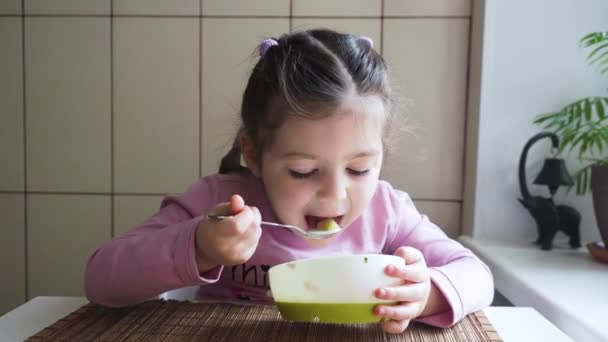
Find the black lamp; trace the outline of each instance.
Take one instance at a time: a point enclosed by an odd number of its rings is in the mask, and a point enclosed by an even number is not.
[[[541,171],[534,181],[534,184],[540,185],[544,185],[548,187],[552,196],[554,195],[557,190],[559,186],[572,186],[574,183],[567,170],[565,164],[564,160],[560,158],[546,158],[543,167]]]
[[[577,248],[581,246],[580,241],[580,233],[579,229],[581,218],[579,212],[574,208],[564,205],[555,205],[552,198],[560,186],[572,186],[574,183],[567,170],[563,159],[555,158],[546,158],[541,171],[534,181],[534,184],[548,186],[551,195],[548,199],[540,196],[531,196],[526,183],[525,165],[528,151],[533,144],[546,137],[550,138],[554,149],[558,148],[559,142],[557,135],[550,132],[542,132],[532,137],[525,145],[520,158],[519,167],[519,180],[522,197],[519,201],[530,213],[536,222],[538,231],[538,239],[534,242],[540,245],[543,250],[550,250],[552,247],[552,241],[558,231],[561,231],[570,237],[569,245],[573,248]]]

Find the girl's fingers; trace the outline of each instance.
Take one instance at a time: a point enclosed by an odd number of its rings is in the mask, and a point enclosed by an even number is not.
[[[419,263],[412,265],[399,264],[387,265],[385,268],[385,273],[390,276],[398,278],[411,282],[423,282],[427,280],[429,276],[428,270],[424,264]]]
[[[250,225],[251,234],[253,239],[256,243],[256,246],[260,238],[262,233],[261,224],[260,226],[261,220],[261,215],[257,207],[250,207],[252,211],[253,216],[253,220]]]
[[[409,324],[409,320],[398,321],[390,320],[385,320],[380,323],[382,330],[388,333],[398,334],[404,332],[407,328]]]
[[[402,303],[393,306],[381,305],[376,306],[376,314],[381,317],[393,320],[401,321],[404,320],[410,320],[416,317],[416,315],[420,306],[419,303]]]
[[[417,249],[412,247],[406,246],[402,246],[397,249],[394,254],[401,257],[405,260],[406,265],[415,264],[422,262],[426,265],[425,262],[423,254]]]
[[[254,231],[259,229],[261,218],[260,211],[256,208],[243,205],[238,214],[231,215],[226,213],[234,209],[234,203],[224,203],[217,206],[210,212],[210,214],[221,215],[226,215],[227,217],[221,220],[207,219],[211,221],[216,225],[216,231],[229,236],[232,235],[241,235],[250,231]],[[230,201],[238,201],[242,200],[241,196],[235,195]],[[238,205],[243,203],[236,203]]]
[[[413,283],[409,284],[396,286],[382,287],[375,290],[375,296],[380,299],[401,302],[417,302],[423,300],[425,297],[426,291],[426,287],[425,283]]]
[[[395,306],[378,305],[375,309],[375,314],[383,318],[382,319],[381,323],[383,330],[393,333],[401,333],[406,329],[410,321],[416,317],[419,307],[420,307],[418,303],[403,303]]]
[[[258,208],[256,207],[251,207],[252,209],[253,210],[255,223],[259,225],[261,222],[261,214]]]
[[[240,255],[242,259],[242,263],[247,261],[255,252],[257,248],[257,242],[251,241],[241,241],[241,242],[235,245],[234,247],[235,251],[238,251],[237,255]]]
[[[243,199],[240,195],[236,194],[232,195],[230,200],[231,212],[232,215],[235,215],[239,213],[244,209],[245,205],[245,203]]]
[[[208,214],[211,215],[215,215],[232,216],[231,211],[231,205],[230,201],[225,203],[221,203],[215,206]]]
[[[259,226],[259,211],[254,207],[245,206],[238,214],[233,217],[234,223],[236,224],[238,233],[242,234],[247,232],[256,226]]]

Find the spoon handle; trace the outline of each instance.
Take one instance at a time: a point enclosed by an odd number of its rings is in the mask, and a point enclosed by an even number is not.
[[[264,225],[280,227],[291,228],[298,228],[290,225],[288,225],[282,224],[264,221],[261,221],[261,224]],[[220,220],[228,218],[232,217],[231,216],[223,215],[211,214],[206,215],[210,218]]]
[[[232,215],[226,215],[212,214],[208,214],[207,217],[213,219],[221,220],[226,219],[233,217]]]
[[[281,227],[290,228],[294,228],[294,227],[294,226],[282,224],[270,222],[265,221],[261,221],[262,226],[263,225],[272,226]],[[297,227],[295,227],[295,228],[299,228]]]
[[[285,228],[303,236],[314,239],[323,239],[328,238],[337,234],[339,230],[331,232],[332,231],[322,231],[318,230],[306,231],[301,228],[296,226],[276,223],[273,222],[261,221],[261,225],[277,227]],[[208,214],[207,217],[212,219],[221,220],[232,217],[227,215]]]

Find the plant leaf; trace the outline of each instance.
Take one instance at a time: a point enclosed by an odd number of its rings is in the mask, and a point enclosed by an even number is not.
[[[571,131],[563,134],[563,138],[559,147],[559,152],[561,153],[571,142],[576,136],[576,132],[571,132]]]
[[[583,102],[583,110],[586,122],[587,121],[591,121],[591,104],[589,99],[585,99]]]
[[[605,56],[608,56],[608,50],[606,51],[603,52],[603,53],[592,60],[589,61],[589,64],[593,64],[597,63],[602,60]],[[604,61],[599,64],[605,64],[608,60],[608,59],[605,59]]]
[[[583,189],[584,187],[584,170],[580,170],[577,174],[576,181],[576,193],[580,195],[584,193]]]
[[[575,102],[571,108],[570,116],[568,119],[569,121],[576,120],[582,121],[583,120],[584,108],[584,103],[585,99]]]
[[[579,159],[583,159],[583,156],[587,151],[589,147],[590,143],[592,143],[592,140],[586,139],[584,139],[581,144],[581,146],[579,150],[579,154],[578,157]]]
[[[608,145],[608,97],[602,96],[590,96],[572,102],[563,107],[560,111],[556,112],[546,113],[539,115],[534,119],[534,123],[540,125],[558,135],[560,141],[559,148],[559,154],[566,152],[570,153],[576,151],[577,158],[582,161],[588,161],[585,156],[599,156],[607,150],[603,148]],[[608,158],[606,157],[600,160],[605,160],[608,164]]]
[[[585,132],[581,134],[572,142],[572,145],[569,151],[571,151],[579,144],[584,142],[585,140],[586,142],[586,137],[587,133]],[[579,149],[579,159],[581,155],[582,154]],[[578,132],[573,133],[576,135]]]
[[[601,155],[603,151],[603,148],[605,145],[608,146],[608,135],[603,132],[600,132],[598,136],[598,140],[600,143],[602,147],[598,149],[600,150],[599,153]]]
[[[587,47],[601,42],[607,39],[608,37],[608,33],[606,32],[591,32],[579,40],[579,42],[582,46]]]
[[[541,123],[547,120],[558,116],[562,114],[561,111],[559,112],[554,112],[550,113],[542,114],[536,117],[536,118],[533,122],[536,124]]]
[[[580,39],[579,42],[582,44],[589,44],[589,42],[587,41],[591,41],[590,45],[591,44],[593,44],[593,38],[594,38],[599,34],[596,32],[591,32]],[[584,45],[587,46],[589,45]]]
[[[600,120],[603,120],[605,117],[605,113],[604,108],[601,97],[600,99],[595,100],[595,108],[598,116]]]
[[[597,146],[599,153],[600,154],[601,154],[603,149],[603,145],[601,141],[601,137],[599,136],[597,136],[597,139],[596,137],[595,142]]]
[[[581,194],[585,194],[587,187],[588,189],[589,173],[588,169],[584,169],[583,174],[582,190]]]
[[[587,58],[588,60],[592,59],[593,56],[600,51],[606,48],[608,48],[608,43],[604,44],[603,44],[594,49],[588,56]]]

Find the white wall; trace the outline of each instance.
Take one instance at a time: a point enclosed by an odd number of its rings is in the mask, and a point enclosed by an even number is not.
[[[483,47],[478,156],[473,235],[477,238],[487,238],[507,240],[533,240],[536,236],[536,226],[530,215],[516,200],[520,195],[517,176],[517,165],[523,145],[533,135],[541,131],[541,127],[532,124],[533,118],[538,114],[557,110],[568,103],[584,96],[597,95],[607,96],[608,78],[601,76],[596,68],[588,65],[585,58],[588,52],[578,47],[578,40],[590,31],[608,31],[608,1],[602,0],[512,0],[506,1],[486,0],[486,9]],[[599,239],[590,194],[581,197],[560,188],[555,202],[571,204],[583,214],[582,231],[582,243]],[[528,182],[532,194],[549,194],[546,189],[531,184],[531,178],[537,175],[543,158],[551,152],[549,138],[533,146],[528,157]],[[568,165],[571,175],[578,167],[575,162],[569,160]],[[558,238],[564,240],[564,236],[560,234]]]

